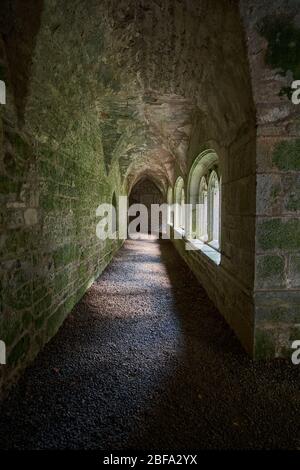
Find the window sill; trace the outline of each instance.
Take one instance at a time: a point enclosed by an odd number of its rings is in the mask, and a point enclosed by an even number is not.
[[[218,251],[220,247],[219,246],[219,242],[217,240],[213,240],[209,242],[206,242],[207,244],[208,245],[217,251]]]
[[[185,239],[186,241],[186,250],[189,251],[200,251],[210,259],[217,265],[220,265],[221,259],[221,253],[215,248],[210,244],[204,243],[200,240],[196,239]]]
[[[216,241],[212,242],[209,244],[198,239],[190,239],[185,236],[185,230],[178,227],[174,227],[174,231],[179,235],[179,239],[183,239],[185,242],[185,249],[188,251],[201,251],[205,255],[212,261],[217,265],[220,265],[221,259],[221,253],[216,249],[218,245]]]
[[[175,227],[174,225],[174,232],[175,232],[181,236],[181,237],[185,235],[185,231],[184,229],[180,227]]]

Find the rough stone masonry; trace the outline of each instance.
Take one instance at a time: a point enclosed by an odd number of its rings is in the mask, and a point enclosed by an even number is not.
[[[184,0],[97,0],[64,2],[56,0],[2,0],[0,8],[0,79],[6,83],[6,105],[0,106],[0,234],[1,262],[0,335],[7,347],[7,366],[1,369],[1,390],[6,390],[58,329],[72,308],[113,257],[121,243],[113,240],[99,241],[96,236],[96,208],[102,202],[111,202],[113,195],[126,195],[141,178],[148,177],[155,180],[166,198],[168,188],[173,186],[178,176],[183,177],[187,194],[188,175],[195,158],[205,149],[212,148],[218,153],[222,184],[221,266],[216,266],[201,253],[186,253],[180,240],[176,246],[250,354],[257,358],[270,358],[290,354],[290,341],[300,338],[300,217],[300,108],[292,104],[290,97],[291,82],[300,77],[300,25],[299,2],[295,0],[242,1]]]

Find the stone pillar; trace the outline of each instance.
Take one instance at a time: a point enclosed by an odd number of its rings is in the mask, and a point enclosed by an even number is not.
[[[300,6],[298,1],[269,0],[264,2],[241,0],[241,11],[246,31],[253,92],[257,113],[256,217],[256,248],[254,298],[255,304],[255,357],[290,356],[292,352],[291,345],[293,340],[300,339],[300,182],[300,105],[293,104],[291,98],[293,81],[300,78]]]

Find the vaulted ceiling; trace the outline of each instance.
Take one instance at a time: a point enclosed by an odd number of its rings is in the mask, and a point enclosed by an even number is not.
[[[194,127],[200,125],[205,139],[219,135],[228,144],[231,129],[241,126],[249,119],[246,112],[250,98],[248,69],[238,9],[234,2],[203,0],[97,0],[64,2],[53,0],[39,3],[40,23],[28,27],[20,50],[18,37],[22,32],[22,25],[14,25],[15,33],[10,45],[10,60],[17,62],[19,57],[32,54],[32,77],[23,68],[15,79],[15,95],[23,118],[31,133],[39,134],[41,140],[55,140],[58,147],[79,125],[90,129],[90,143],[100,135],[107,175],[118,164],[127,190],[142,175],[155,175],[165,186],[174,181],[175,172],[185,174],[188,166],[188,152]],[[23,8],[23,18],[27,18],[24,3],[16,1],[16,8]],[[30,0],[26,4],[29,12],[34,3]]]

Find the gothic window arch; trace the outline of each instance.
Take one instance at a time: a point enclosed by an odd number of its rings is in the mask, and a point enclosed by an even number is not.
[[[168,212],[167,219],[167,223],[171,225],[173,225],[174,219],[173,221],[174,215],[172,210],[173,198],[173,192],[172,187],[169,187],[168,189],[167,196]]]
[[[118,224],[118,207],[116,195],[115,191],[114,190],[112,197],[112,206],[114,209],[113,213],[112,214],[112,221],[113,233],[118,232],[119,229]]]
[[[178,228],[184,230],[185,228],[185,215],[184,206],[185,200],[184,181],[182,177],[178,177],[175,184],[174,197],[175,201],[175,219],[174,224],[175,228]]]
[[[207,218],[208,206],[208,189],[206,180],[204,176],[200,179],[199,192],[199,209],[198,214],[199,220],[197,224],[197,238],[207,242],[208,236]]]
[[[201,250],[210,256],[212,249],[218,252],[220,248],[221,220],[221,180],[219,174],[219,158],[214,150],[208,149],[201,153],[195,160],[190,171],[188,181],[188,202],[191,207],[191,215],[186,232],[190,240],[197,242],[197,246],[202,246]],[[220,262],[220,258],[218,258],[218,263]],[[213,253],[211,256],[216,257]]]
[[[219,249],[220,231],[220,188],[219,179],[217,173],[213,170],[210,175],[209,179],[208,188],[208,240],[215,248]]]

